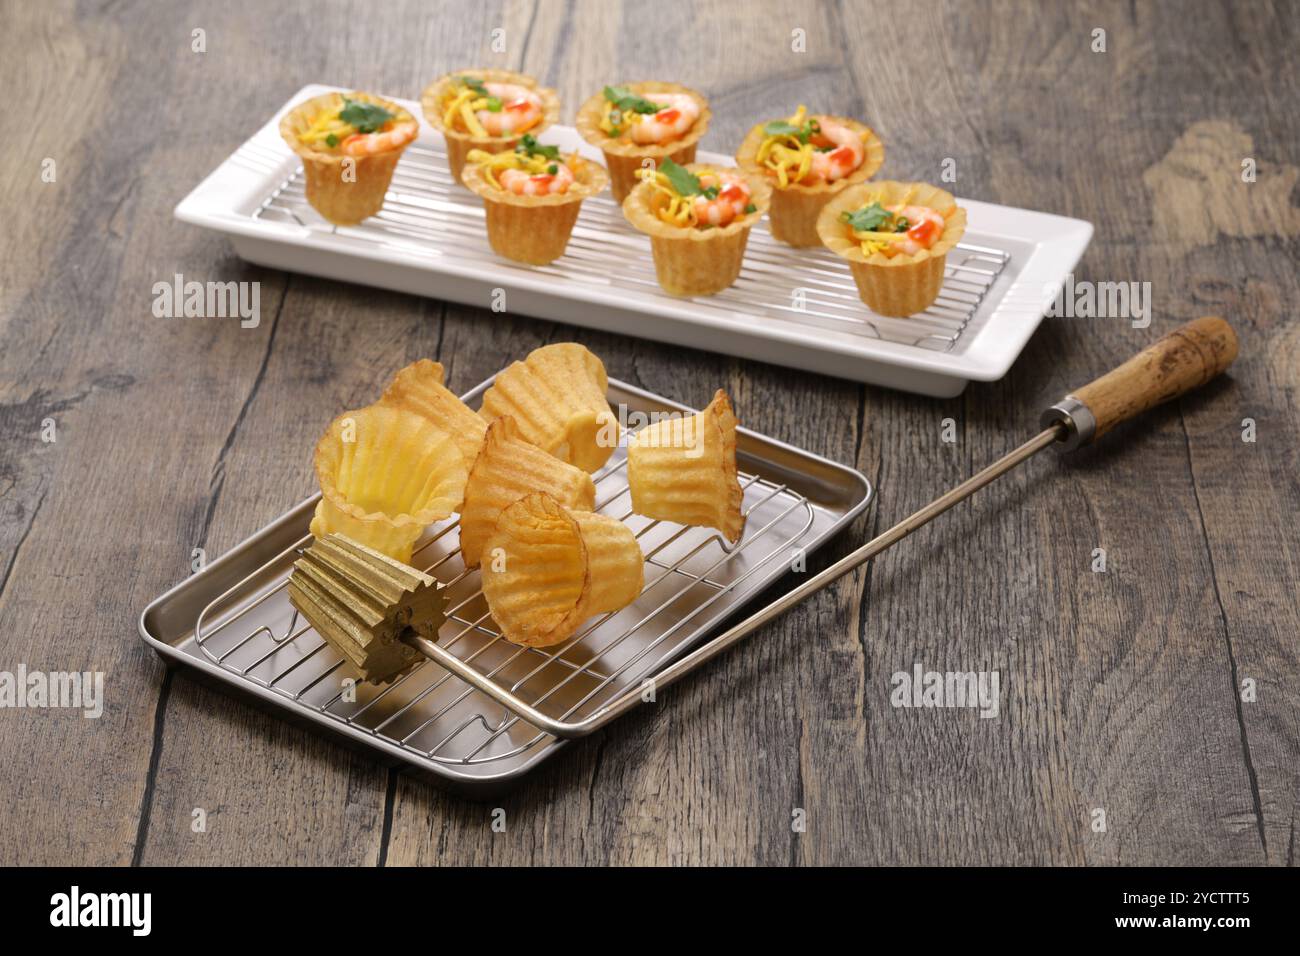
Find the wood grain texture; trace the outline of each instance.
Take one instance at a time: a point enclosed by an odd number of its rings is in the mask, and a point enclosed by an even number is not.
[[[1117,425],[1153,408],[1204,386],[1227,370],[1238,354],[1239,344],[1233,327],[1220,317],[1201,317],[1176,328],[1122,364],[1074,391],[1073,396],[1083,403],[1095,419],[1095,436],[1100,437]]]
[[[0,863],[757,863],[1294,864],[1300,784],[1300,532],[1300,324],[1295,321],[1300,62],[1292,3],[907,4],[854,2],[670,3],[607,2],[189,3],[9,4],[0,38],[0,77],[43,121],[0,154],[0,566],[0,668],[104,670],[105,716],[0,709]],[[391,371],[421,356],[444,362],[452,389],[464,390],[541,343],[575,339],[602,356],[611,375],[700,407],[723,386],[746,426],[862,469],[879,487],[879,504],[810,564],[814,572],[1020,443],[1045,407],[1186,320],[1210,313],[1232,320],[1242,348],[1228,378],[1125,424],[1073,457],[1036,459],[593,738],[572,746],[492,805],[454,798],[163,668],[134,634],[139,609],[188,572],[193,547],[216,556],[311,492],[310,447],[334,413],[372,399]],[[1151,328],[1122,319],[1047,319],[1005,379],[939,402],[735,359],[571,327],[260,269],[237,260],[225,241],[172,220],[173,205],[304,82],[334,82],[413,98],[433,76],[466,64],[522,69],[560,91],[565,120],[606,81],[669,78],[706,93],[715,117],[701,147],[729,152],[756,120],[809,106],[867,120],[886,143],[884,176],[935,180],[952,159],[956,195],[1088,218],[1098,231],[1075,279],[1151,283]],[[891,675],[919,663],[932,670],[999,670],[1000,716],[890,706]],[[175,276],[261,282],[261,323],[153,317],[151,287]],[[880,70],[880,51],[900,53],[920,70]],[[206,30],[207,53],[191,52],[193,29]],[[194,809],[207,811],[207,832],[192,831]],[[44,159],[56,161],[56,182],[41,181]],[[494,807],[506,810],[505,832],[491,829]]]

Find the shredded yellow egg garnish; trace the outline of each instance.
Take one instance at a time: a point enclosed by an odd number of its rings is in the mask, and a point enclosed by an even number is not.
[[[471,150],[467,155],[467,161],[481,166],[485,178],[498,189],[504,189],[498,178],[501,172],[508,169],[517,169],[532,175],[548,174],[550,167],[560,164],[568,166],[575,174],[580,171],[581,161],[576,152],[566,159],[549,159],[539,154],[525,155],[515,151],[508,151],[494,154],[481,150]]]
[[[854,230],[853,235],[855,239],[860,240],[860,247],[863,254],[869,256],[884,250],[893,242],[900,241],[906,238],[905,233],[891,233],[873,232]]]
[[[625,129],[615,124],[614,119],[617,116],[626,122],[627,118],[623,116],[617,105],[612,103],[606,103],[606,108],[604,111],[599,127],[607,136],[614,137],[625,131]],[[635,122],[634,118],[631,122]]]
[[[757,156],[758,163],[775,174],[781,187],[800,182],[810,171],[814,149],[813,144],[801,142],[797,136],[788,134],[766,136],[759,148]],[[802,127],[807,119],[806,107],[801,104],[796,113],[785,121],[794,126]]]
[[[850,229],[852,236],[860,242],[861,252],[867,257],[887,249],[891,243],[901,242],[907,238],[906,232],[890,232]],[[884,208],[892,211],[910,205],[915,193],[915,187],[910,187],[904,195],[901,201]],[[869,197],[860,208],[865,208],[879,202],[882,197],[878,194]]]
[[[455,120],[458,115],[463,120],[466,129],[472,136],[480,138],[489,138],[489,135],[476,116],[476,111],[488,108],[489,98],[478,93],[470,86],[458,86],[453,84],[449,93],[444,100],[443,111],[443,124],[450,129],[455,128]]]
[[[670,225],[682,227],[698,226],[698,219],[695,210],[694,196],[684,198],[673,188],[669,179],[663,172],[643,168],[636,173],[642,181],[650,184],[658,202],[652,202],[653,211],[660,220]]]
[[[332,135],[340,140],[354,132],[354,128],[348,123],[340,119],[338,111],[325,110],[318,114],[312,122],[310,128],[299,136],[299,141],[305,145],[310,145],[326,139]]]

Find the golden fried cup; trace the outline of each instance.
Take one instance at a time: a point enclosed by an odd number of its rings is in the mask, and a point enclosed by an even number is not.
[[[279,127],[281,135],[303,162],[307,202],[325,219],[338,225],[354,225],[375,214],[381,209],[396,166],[407,144],[360,157],[324,150],[302,142],[300,138],[323,113],[337,113],[344,108],[345,94],[334,92],[317,96],[300,104],[282,117]],[[362,92],[346,93],[347,99],[375,104],[394,114],[398,123],[416,122],[415,116],[393,102]]]
[[[679,296],[699,296],[716,294],[734,283],[740,273],[750,230],[767,210],[771,190],[764,177],[751,173],[741,172],[751,189],[751,199],[756,211],[737,218],[726,226],[704,229],[693,226],[678,226],[663,222],[655,213],[655,192],[649,183],[642,182],[623,201],[624,216],[635,228],[649,236],[658,282],[667,293]],[[692,163],[687,169],[692,173],[713,172],[713,167]]]
[[[461,176],[462,183],[484,200],[486,230],[490,246],[498,254],[511,260],[533,265],[545,265],[564,254],[580,211],[582,201],[601,192],[609,181],[604,168],[593,161],[571,158],[564,161],[574,172],[574,181],[565,192],[543,195],[520,195],[498,187],[488,180],[482,167],[476,163],[465,164]]]
[[[884,149],[882,142],[868,126],[845,117],[827,116],[827,119],[862,135],[865,154],[862,164],[850,174],[833,182],[794,183],[781,187],[757,160],[759,150],[766,137],[763,123],[755,125],[745,137],[735,156],[739,168],[766,176],[773,187],[769,213],[769,230],[775,238],[794,247],[819,247],[823,244],[817,230],[818,216],[826,203],[844,190],[868,179],[878,171],[883,163]]]
[[[633,512],[652,518],[681,524],[716,528],[732,543],[738,541],[744,528],[743,499],[736,462],[736,429],[739,423],[724,391],[718,390],[709,406],[696,415],[661,420],[642,429],[628,441],[627,468]]]
[[[566,508],[589,511],[594,507],[595,486],[587,473],[563,462],[523,439],[514,419],[507,416],[495,420],[488,426],[482,449],[470,469],[460,514],[460,548],[465,565],[472,568],[479,565],[484,544],[494,530],[501,512],[521,498],[533,492],[545,492]]]
[[[637,174],[641,168],[656,167],[666,157],[683,166],[695,161],[697,142],[707,130],[711,115],[706,99],[698,92],[675,83],[646,81],[626,84],[628,90],[640,96],[658,93],[688,95],[695,101],[700,111],[698,117],[683,137],[660,144],[638,144],[609,136],[600,126],[607,105],[602,91],[589,98],[578,111],[575,123],[577,129],[586,141],[602,150],[609,173],[614,198],[620,205],[638,183]]]
[[[338,416],[315,446],[315,467],[322,494],[309,529],[317,538],[337,532],[401,562],[409,562],[414,544],[426,527],[451,515],[460,507],[468,475],[466,464],[452,437],[413,411],[381,405],[373,405]]]
[[[965,232],[966,214],[950,193],[927,184],[880,181],[863,183],[841,193],[823,208],[816,225],[823,244],[848,262],[863,302],[881,316],[906,317],[922,312],[933,304],[941,289],[945,273],[946,256]],[[841,221],[840,214],[858,209],[873,202],[888,206],[902,203],[927,207],[941,214],[945,221],[944,230],[932,246],[913,255],[899,254],[889,257],[882,252],[864,254],[849,225]]]
[[[482,446],[487,422],[444,386],[444,369],[440,363],[427,359],[422,359],[400,370],[386,388],[380,400],[381,404],[410,409],[422,415],[454,439],[466,464],[472,464]]]
[[[486,68],[476,68],[454,72],[442,76],[423,91],[421,98],[422,109],[429,124],[444,136],[450,170],[456,182],[463,183],[462,175],[468,153],[473,149],[496,153],[514,148],[525,132],[536,136],[559,119],[560,104],[556,90],[539,86],[537,80],[527,75],[505,70]],[[502,83],[525,87],[541,97],[543,115],[540,122],[527,130],[498,136],[478,137],[445,122],[444,103],[456,77],[472,77],[484,83]]]
[[[524,439],[556,457],[588,472],[594,472],[606,463],[619,441],[618,421],[606,398],[608,382],[606,371],[600,359],[578,343],[557,343],[533,350],[523,362],[516,361],[498,375],[484,395],[480,416],[489,421],[508,415],[512,417]]]
[[[482,575],[483,594],[503,637],[517,644],[537,647],[554,645],[572,636],[592,616],[619,610],[635,600],[643,587],[644,559],[633,531],[616,519],[589,512],[567,510],[546,493],[533,493],[504,509],[485,545]]]

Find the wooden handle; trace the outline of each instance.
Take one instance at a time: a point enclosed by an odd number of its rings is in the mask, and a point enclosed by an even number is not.
[[[1123,364],[1073,393],[1073,397],[1085,404],[1096,420],[1095,437],[1103,434],[1119,423],[1205,384],[1225,370],[1238,355],[1238,341],[1232,327],[1221,317],[1203,317],[1180,326]]]

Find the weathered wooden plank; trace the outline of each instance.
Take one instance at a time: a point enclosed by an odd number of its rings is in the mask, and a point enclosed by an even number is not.
[[[1294,297],[1296,45],[1285,5],[1202,8],[1191,18],[1173,4],[1024,7],[863,4],[657,5],[544,1],[433,8],[423,5],[20,7],[0,41],[0,63],[14,96],[39,105],[43,124],[1,161],[0,198],[12,214],[0,243],[0,622],[6,667],[106,670],[108,706],[101,720],[34,712],[1,713],[4,862],[631,863],[1293,863],[1298,745],[1296,396],[1300,343],[1286,310]],[[611,375],[699,406],[721,384],[749,426],[861,468],[880,484],[880,504],[810,570],[908,513],[1029,435],[1040,407],[1119,361],[1165,328],[1210,311],[1242,323],[1242,357],[1228,382],[1125,427],[1071,460],[1033,462],[595,738],[576,745],[494,805],[462,802],[161,668],[130,633],[137,609],[188,570],[191,547],[216,555],[311,492],[310,446],[334,413],[369,400],[393,368],[427,354],[446,362],[452,386],[463,390],[542,343],[576,338],[604,357]],[[886,140],[885,176],[936,180],[945,158],[956,161],[958,195],[1082,216],[1099,224],[1079,280],[1151,282],[1154,323],[1142,331],[1123,318],[1048,320],[1008,378],[941,403],[728,358],[584,329],[263,271],[236,261],[224,242],[171,221],[171,204],[304,82],[336,81],[412,97],[437,73],[473,62],[522,68],[560,89],[567,116],[607,80],[665,76],[706,91],[716,114],[703,146],[727,153],[751,123],[800,104],[867,118]],[[152,283],[180,272],[188,278],[261,281],[261,326],[151,316]],[[917,662],[928,668],[1001,672],[1000,716],[890,706],[890,675]],[[57,182],[39,182],[43,157],[57,160]],[[208,53],[190,52],[193,28],[207,30]],[[169,136],[138,136],[142,112]],[[208,832],[191,832],[193,808],[208,810]],[[56,420],[58,442],[39,441],[42,419]],[[1257,182],[1240,182],[1245,157],[1258,160]],[[1108,571],[1091,571],[1093,548],[1107,549]],[[506,832],[491,831],[493,806],[506,809]],[[1242,442],[1242,419],[1255,419],[1258,440]],[[1106,29],[1107,52],[1092,51],[1093,29]],[[1257,681],[1257,700],[1240,700],[1244,679]],[[1094,809],[1106,810],[1106,833],[1091,829]],[[164,51],[144,70],[140,50]]]

